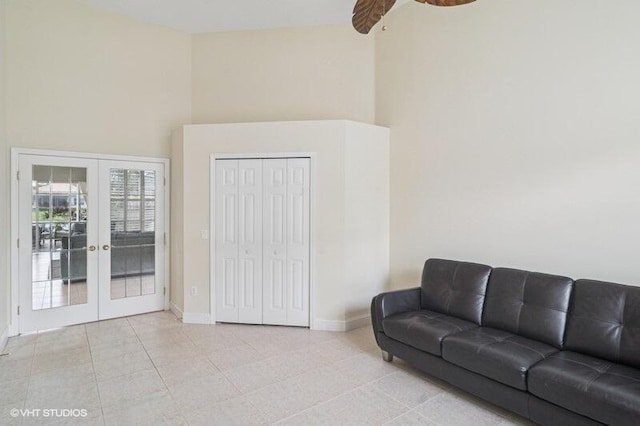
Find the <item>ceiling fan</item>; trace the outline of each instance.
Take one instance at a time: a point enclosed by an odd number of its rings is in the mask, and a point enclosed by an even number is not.
[[[371,29],[395,4],[397,0],[357,0],[354,8],[352,22],[355,29],[362,34],[368,34]],[[437,6],[452,6],[468,4],[476,0],[415,0],[420,3],[428,3]]]

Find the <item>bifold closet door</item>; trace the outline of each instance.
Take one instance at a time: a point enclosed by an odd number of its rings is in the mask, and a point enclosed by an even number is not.
[[[263,192],[264,204],[263,223],[264,229],[263,280],[264,286],[263,309],[263,324],[279,325],[309,326],[309,248],[310,230],[309,226],[310,202],[310,160],[306,158],[293,158],[289,159],[263,159]]]
[[[216,260],[215,269],[216,291],[216,321],[262,324],[262,160],[216,160],[216,201],[215,205],[216,231]]]
[[[292,159],[262,159],[216,160],[215,171],[215,289],[216,321],[260,324],[309,326],[309,216],[310,160],[306,158]]]

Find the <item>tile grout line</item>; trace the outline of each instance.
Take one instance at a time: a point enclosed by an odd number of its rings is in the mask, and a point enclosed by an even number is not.
[[[98,398],[100,405],[100,409],[102,420],[102,424],[106,426],[106,422],[100,389],[100,387],[98,382],[97,377],[91,344],[89,339],[88,332],[85,325],[83,325],[87,342],[91,359],[91,363],[92,369],[94,376],[94,380],[96,385],[96,389],[98,394]]]
[[[36,338],[34,344],[33,351],[31,355],[31,363],[29,367],[28,376],[28,380],[27,389],[23,403],[21,408],[26,409],[26,403],[29,397],[29,391],[31,387],[31,382],[33,370],[33,366],[35,362],[35,354],[38,341],[40,337],[40,333],[36,333]],[[24,422],[23,418],[20,419],[20,425]]]
[[[27,379],[27,387],[24,398],[22,401],[22,409],[24,410],[26,407],[26,403],[28,399],[29,394],[29,390],[31,386],[31,379],[33,367],[35,360],[35,350],[39,335],[36,333],[36,338],[33,346],[33,350],[31,354],[31,361],[26,379]],[[19,424],[24,424],[24,418],[19,418]]]
[[[217,369],[219,374],[223,376],[225,380],[227,380],[240,395],[243,395],[241,391],[237,387],[224,373],[217,365],[210,360],[208,356],[205,355],[205,358]],[[187,333],[181,333],[185,335],[194,346],[199,349],[199,347]],[[224,400],[218,402],[223,403],[234,398],[228,398]],[[206,407],[200,407],[192,411],[197,411],[202,409]],[[189,423],[185,415],[183,415],[185,422]],[[180,409],[181,414],[183,409]]]
[[[301,376],[307,373],[329,366],[332,363],[328,361],[323,361],[323,364],[317,367],[275,382],[261,387],[261,388],[253,390],[248,393],[240,393],[244,398],[264,388],[278,384],[290,379]],[[321,402],[284,418],[270,423],[271,424],[275,424],[317,406],[325,402]],[[263,413],[259,408],[247,398],[246,400],[262,417]],[[340,362],[357,356],[361,354],[353,354],[339,361],[334,362]],[[337,336],[332,338],[319,343],[326,343],[337,339]],[[232,334],[247,344],[251,345],[239,336],[232,332]],[[247,365],[256,364],[269,358],[267,358],[262,360],[245,364]],[[291,353],[298,351],[306,350],[309,348],[302,348],[294,351],[286,352]],[[270,358],[274,358],[280,354],[275,354]],[[241,368],[244,366],[240,366],[236,368]],[[233,368],[227,371],[235,370]],[[220,372],[224,374],[224,370]],[[341,395],[347,392],[343,392]]]
[[[239,394],[236,398],[245,398],[245,401],[258,413],[263,416],[262,411],[253,403],[247,398],[248,395],[266,387],[278,384],[284,381],[307,373],[326,366],[324,364],[312,369],[263,386],[259,389],[255,389],[248,393],[242,392],[229,377],[226,373],[234,370],[257,364],[264,361],[283,355],[281,354],[273,354],[266,358],[248,363],[231,369],[223,370],[210,360],[208,356],[205,356],[219,371],[228,382],[237,390]],[[259,350],[252,345],[247,339],[232,331],[231,334],[254,350],[259,353]],[[301,348],[293,351],[286,351],[288,354],[307,349],[305,348]],[[218,402],[221,404],[234,398],[229,398]],[[194,345],[198,347],[190,336],[186,335]],[[332,340],[331,338],[326,341]]]
[[[389,373],[361,384],[351,389],[345,391],[333,397],[315,404],[300,411],[284,418],[278,420],[271,424],[276,424],[284,421],[315,408],[324,405],[341,397],[345,395],[370,385],[383,378],[396,373]],[[383,392],[379,391],[385,396],[386,396],[403,406],[411,410],[406,404],[396,400]],[[345,358],[345,360],[361,355],[362,354],[358,354]],[[344,361],[341,360],[337,362]]]
[[[408,414],[413,412],[421,418],[435,425],[440,425],[440,423],[438,423],[431,419],[423,415],[417,411],[418,406],[415,407],[386,422],[381,426],[384,426],[390,424],[396,420]]]
[[[440,395],[447,392],[447,390],[441,387],[436,385],[441,391],[429,397],[415,406],[416,407],[411,407],[403,403],[383,390],[378,390],[393,400],[406,406],[409,410],[392,419],[384,424],[390,423],[399,418],[411,412],[416,412],[417,415],[427,420],[432,423],[439,424],[431,419],[421,414],[417,410],[420,406]]]
[[[129,318],[131,317],[126,317],[127,321],[130,327],[132,328],[137,339],[153,366],[164,386],[181,417],[188,425],[189,423],[184,414],[181,406],[176,403],[174,396],[171,390],[164,379],[152,357],[150,356],[146,347],[140,338],[137,331],[134,326],[130,323]],[[185,334],[186,337],[191,341],[190,337]]]
[[[253,392],[257,391],[261,389],[284,381],[289,379],[294,378],[321,368],[329,366],[329,362],[325,360],[322,360],[320,365],[284,378],[271,383],[269,383],[258,388],[254,389],[250,392],[240,392],[241,394],[246,395]],[[280,356],[293,354],[299,352],[306,350],[305,348],[304,348],[286,352],[283,354],[275,354],[269,357],[258,361],[252,362],[230,369],[223,371],[221,369],[221,373],[225,375],[225,377],[231,381],[230,377],[225,373],[234,371],[266,361],[276,358]]]

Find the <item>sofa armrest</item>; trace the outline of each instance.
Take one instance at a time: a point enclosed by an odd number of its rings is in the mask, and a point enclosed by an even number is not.
[[[405,312],[420,310],[421,304],[421,287],[413,288],[383,293],[374,297],[372,301],[371,310],[372,322],[375,334],[383,332],[382,321],[389,316],[400,313]]]

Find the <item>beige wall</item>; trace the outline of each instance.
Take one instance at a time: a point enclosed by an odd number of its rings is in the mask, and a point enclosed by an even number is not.
[[[8,198],[9,178],[7,152],[6,146],[5,95],[5,66],[6,62],[5,53],[5,28],[6,4],[5,0],[0,0],[0,200],[4,200],[0,209],[0,320],[0,340],[6,331],[9,323],[9,310],[10,306],[9,289],[9,266],[8,252],[9,240],[8,236],[10,231],[8,220],[9,203],[7,202]],[[2,349],[2,342],[0,342],[0,352]]]
[[[172,143],[171,165],[172,163],[171,190],[171,245],[170,250],[171,260],[170,293],[171,302],[173,310],[178,309],[177,315],[184,310],[184,266],[183,262],[184,258],[184,231],[185,223],[183,190],[184,186],[184,168],[189,166],[184,163],[184,147],[183,132],[180,130],[175,130]]]
[[[321,119],[352,119],[391,127],[391,266],[394,287],[416,284],[425,257],[450,257],[585,277],[640,283],[640,274],[634,254],[639,251],[640,180],[637,107],[640,60],[635,42],[640,36],[635,20],[640,8],[634,0],[620,0],[613,6],[594,0],[555,2],[492,0],[455,8],[436,8],[410,2],[388,17],[388,32],[363,37],[346,25],[263,31],[190,35],[115,15],[73,0],[8,0],[6,14],[6,55],[1,56],[0,112],[6,106],[6,125],[0,133],[0,173],[7,177],[7,146],[181,158],[185,151],[171,152],[170,131],[192,120],[197,123]],[[200,247],[204,209],[173,210],[174,242]],[[197,182],[208,181],[207,149],[193,148],[184,163],[195,166],[183,183],[186,197],[197,196]],[[350,307],[332,306],[329,293],[324,318],[347,317],[361,313],[362,294],[355,290],[344,298]],[[191,312],[203,312],[207,297],[190,300],[183,283],[174,281],[174,304]],[[339,220],[318,237],[328,246],[351,232],[354,241],[364,242],[362,229],[347,229]],[[176,260],[182,248],[174,245],[173,264],[191,281],[204,286],[208,275]],[[4,229],[0,265],[8,248],[8,204],[0,214]],[[267,152],[262,142],[230,147]],[[343,175],[328,173],[326,191]],[[277,149],[299,150],[295,143],[281,143]],[[338,275],[348,267],[339,264],[329,273]],[[356,194],[345,200],[359,210]],[[0,305],[0,333],[6,315]],[[366,282],[367,277],[353,275],[352,281]],[[367,188],[353,185],[353,195]],[[0,193],[6,199],[8,178]]]
[[[111,154],[167,157],[171,156],[171,132],[180,125],[191,122],[191,35],[113,14],[75,0],[8,0],[6,15],[7,50],[6,55],[6,76],[7,148],[2,140],[0,161],[7,155],[9,146]],[[8,230],[3,231],[2,249],[9,251]],[[9,289],[0,286],[1,301],[8,300]],[[3,214],[8,217],[9,205],[5,204]],[[4,316],[0,307],[0,318]]]
[[[191,99],[191,35],[116,15],[74,0],[9,0],[7,14],[7,107],[8,141],[11,146],[119,154],[169,157],[171,130],[190,121]]]
[[[373,296],[385,290],[389,284],[389,205],[390,201],[389,184],[389,130],[354,123],[347,127],[346,143],[344,148],[345,164],[345,186],[344,201],[345,205],[344,250],[344,276],[346,315],[347,320],[370,315],[370,304]]]
[[[203,34],[193,36],[193,123],[206,123],[334,119],[347,119],[370,123],[374,121],[374,38],[360,35],[347,25]]]
[[[184,213],[182,251],[177,246],[182,240],[172,241],[172,250],[181,257],[182,277],[175,278],[184,288],[184,313],[201,317],[209,314],[209,253],[210,240],[201,239],[201,230],[209,230],[210,212],[210,155],[225,153],[312,153],[316,154],[315,263],[315,272],[317,311],[314,319],[343,322],[367,313],[371,297],[383,289],[388,283],[388,202],[388,129],[346,121],[328,121],[254,123],[186,126],[174,134],[174,147],[182,152],[184,167],[175,166],[173,178],[174,191],[182,192],[183,205],[173,207]],[[362,244],[361,234],[367,234],[367,250],[359,251],[357,256],[348,257],[346,253],[355,253]],[[363,220],[360,214],[364,211],[370,211],[369,217]],[[196,297],[190,294],[192,286],[198,288]],[[368,189],[363,188],[367,181],[374,184]],[[211,230],[211,239],[215,238],[215,230]]]
[[[376,36],[377,124],[392,127],[391,146],[391,259],[393,283],[398,288],[417,284],[424,259],[435,256],[448,257],[571,275],[640,284],[640,269],[637,256],[640,251],[640,166],[640,121],[638,115],[640,60],[638,53],[640,3],[630,0],[612,3],[593,0],[555,2],[492,0],[456,8],[434,8],[411,2],[388,18],[389,30]]]

